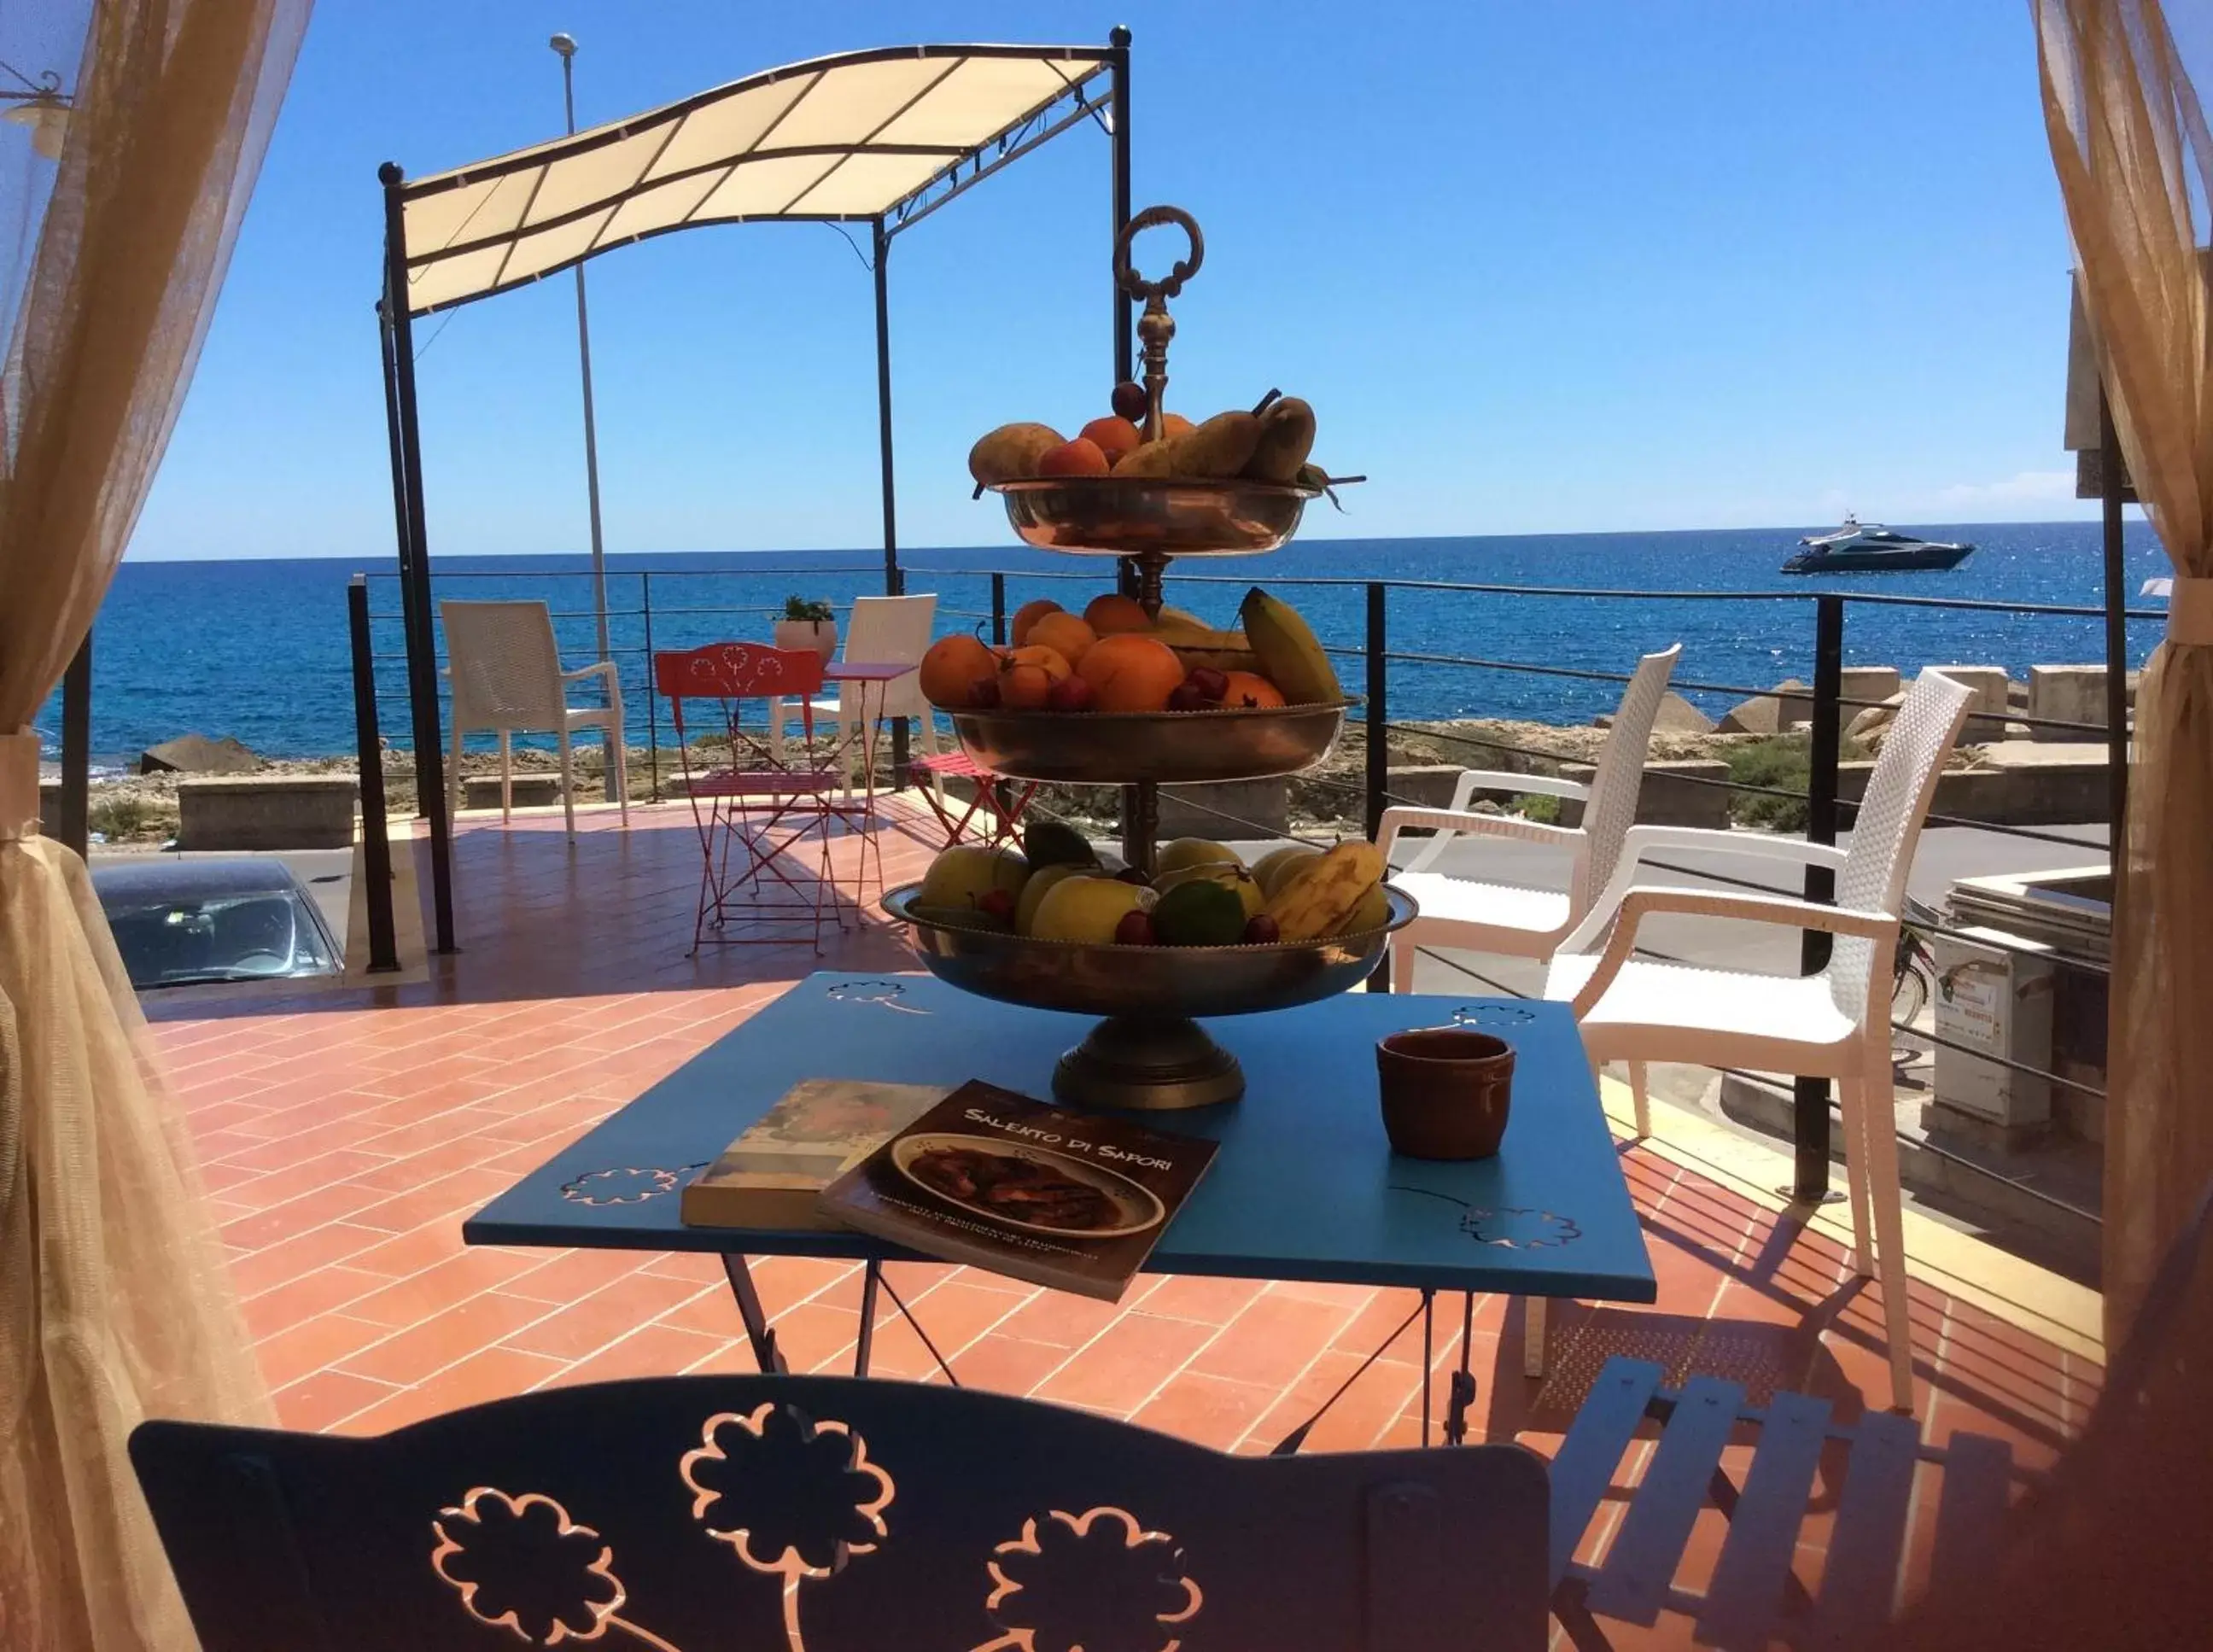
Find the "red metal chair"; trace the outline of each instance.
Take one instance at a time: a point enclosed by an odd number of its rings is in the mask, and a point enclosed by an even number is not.
[[[977,764],[967,753],[958,750],[913,759],[909,765],[913,772],[941,781],[957,778],[969,781],[972,787],[965,811],[955,816],[954,809],[957,802],[936,788],[923,787],[920,794],[945,830],[945,848],[962,843],[973,822],[983,844],[994,846],[1019,838],[1021,820],[1036,790],[1038,782],[1015,782]]]
[[[842,779],[830,751],[817,749],[811,698],[821,690],[823,662],[817,651],[731,642],[654,655],[655,686],[669,702],[682,771],[704,856],[692,952],[695,954],[712,928],[720,942],[780,944],[789,938],[774,933],[729,933],[734,920],[740,928],[808,923],[818,956],[825,917],[844,929],[848,905],[858,923],[859,902],[844,898],[832,872],[832,826],[853,814],[832,801]],[[772,751],[768,736],[768,704],[779,698],[799,701],[802,739],[781,741],[781,756]],[[728,765],[693,771],[693,741],[728,745]],[[686,730],[686,704],[711,704],[705,728]],[[744,703],[760,702],[760,735],[741,726]],[[862,835],[863,863],[870,838]],[[816,844],[810,864],[807,844]]]

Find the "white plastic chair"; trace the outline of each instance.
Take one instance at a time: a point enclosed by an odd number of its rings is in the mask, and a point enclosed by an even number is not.
[[[511,735],[515,732],[551,732],[558,741],[563,802],[569,834],[575,832],[571,735],[579,729],[599,728],[606,748],[607,771],[627,826],[627,789],[623,737],[623,706],[616,668],[606,660],[574,670],[563,670],[547,604],[532,600],[448,601],[439,603],[446,640],[453,706],[453,752],[447,778],[448,815],[458,810],[464,737],[470,732],[494,732],[499,740],[503,823],[511,818]],[[605,679],[608,704],[571,708],[566,702],[567,684],[594,676]]]
[[[1652,727],[1681,648],[1643,656],[1629,683],[1588,785],[1547,776],[1472,770],[1460,775],[1447,810],[1393,806],[1382,814],[1377,843],[1387,863],[1401,829],[1431,828],[1435,834],[1393,879],[1419,906],[1419,916],[1392,940],[1393,991],[1411,991],[1417,950],[1423,943],[1546,960],[1587,910],[1590,897],[1612,875],[1624,836],[1635,818]],[[1573,850],[1575,858],[1568,892],[1486,881],[1430,870],[1456,838],[1464,834],[1541,844]],[[1468,806],[1478,789],[1546,795],[1584,802],[1582,825],[1573,829],[1513,817],[1471,813]]]
[[[1907,874],[1936,785],[1971,705],[1972,690],[1934,672],[1923,672],[1903,702],[1858,809],[1848,850],[1761,834],[1651,826],[1631,827],[1609,882],[1552,960],[1545,997],[1572,1003],[1593,1068],[1612,1058],[1629,1062],[1639,1134],[1649,1133],[1644,1067],[1653,1060],[1774,1071],[1837,1080],[1844,1126],[1856,1273],[1880,1272],[1896,1406],[1911,1407],[1911,1356],[1895,1136],[1888,1001]],[[1686,914],[1825,931],[1836,937],[1828,966],[1812,975],[1791,978],[1632,958],[1641,923],[1653,914]],[[1834,906],[1789,898],[1679,887],[1631,887],[1642,856],[1658,849],[1721,850],[1834,869],[1838,875]],[[1531,1346],[1541,1350],[1540,1320],[1532,1313]],[[1875,1245],[1869,1266],[1870,1206]]]
[[[834,718],[849,797],[856,770],[873,763],[866,738],[869,722],[905,716],[915,720],[923,750],[934,756],[938,749],[931,709],[920,692],[918,673],[909,673],[886,684],[840,682],[835,694],[812,702],[818,718]],[[861,596],[854,600],[840,655],[844,661],[863,664],[918,664],[930,644],[935,617],[936,594],[901,596]],[[769,708],[771,749],[780,753],[785,701],[773,701]],[[867,781],[873,787],[872,768]]]

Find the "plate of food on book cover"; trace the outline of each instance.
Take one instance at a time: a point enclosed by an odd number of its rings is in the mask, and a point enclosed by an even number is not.
[[[958,1134],[918,1134],[897,1142],[892,1155],[893,1167],[906,1180],[947,1204],[1010,1228],[1064,1239],[1104,1240],[1140,1234],[1164,1220],[1166,1208],[1151,1191],[1113,1170],[1040,1147],[982,1136]]]

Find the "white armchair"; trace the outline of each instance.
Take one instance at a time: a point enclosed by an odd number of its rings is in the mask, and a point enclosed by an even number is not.
[[[449,664],[444,670],[452,683],[453,750],[446,779],[448,815],[458,808],[464,738],[470,732],[496,732],[500,751],[503,823],[511,816],[511,735],[515,732],[551,732],[557,740],[565,820],[570,837],[575,833],[571,736],[576,730],[597,728],[605,744],[607,783],[627,826],[627,791],[623,734],[624,712],[619,678],[613,663],[604,660],[571,671],[562,668],[549,611],[544,601],[442,601],[439,604]],[[594,676],[605,681],[608,704],[571,708],[567,703],[567,685]]]
[[[1750,833],[1646,826],[1630,828],[1609,882],[1553,956],[1544,996],[1572,1003],[1593,1067],[1613,1058],[1628,1061],[1641,1133],[1646,1131],[1645,1064],[1656,1059],[1836,1079],[1844,1132],[1856,1271],[1880,1273],[1896,1406],[1911,1408],[1911,1370],[1887,1005],[1907,875],[1934,789],[1969,708],[1969,689],[1926,671],[1905,698],[1868,786],[1847,849]],[[1738,920],[1835,936],[1829,964],[1812,975],[1783,977],[1636,957],[1643,923],[1661,914]],[[1715,850],[1832,869],[1838,874],[1836,905],[1686,887],[1632,887],[1642,859],[1655,850]]]
[[[1393,991],[1411,991],[1417,949],[1424,943],[1533,958],[1547,959],[1588,907],[1590,893],[1612,875],[1623,838],[1635,817],[1653,723],[1681,648],[1680,644],[1642,659],[1627,687],[1589,785],[1547,776],[1473,770],[1460,776],[1448,809],[1391,807],[1382,815],[1376,842],[1387,863],[1401,831],[1427,828],[1436,834],[1392,877],[1419,905],[1419,916],[1392,941]],[[1568,891],[1486,881],[1430,869],[1461,836],[1540,844],[1570,852],[1575,857]],[[1511,816],[1473,814],[1469,806],[1478,790],[1544,795],[1584,802],[1583,824],[1572,829]]]

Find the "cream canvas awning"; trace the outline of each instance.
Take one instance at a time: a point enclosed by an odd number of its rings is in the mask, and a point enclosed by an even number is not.
[[[1084,89],[1112,61],[1098,48],[942,46],[883,49],[825,58],[773,70],[582,133],[406,183],[401,189],[409,313],[424,314],[526,283],[615,247],[693,225],[733,222],[875,220],[912,207],[934,187],[955,188],[964,163],[985,168],[988,151],[1023,149],[1104,106]]]

